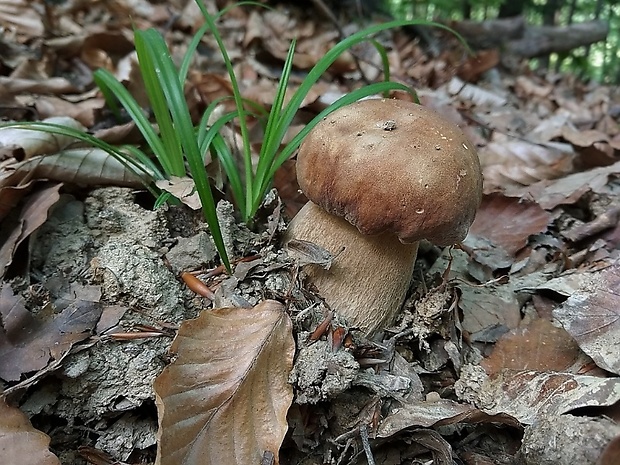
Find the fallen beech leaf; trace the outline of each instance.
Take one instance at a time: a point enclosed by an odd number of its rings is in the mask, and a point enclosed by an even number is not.
[[[479,154],[485,182],[484,193],[501,192],[534,184],[540,181],[559,178],[573,171],[574,151],[571,146],[553,143],[538,144],[523,140],[508,139],[504,136],[496,136],[493,141],[480,149]]]
[[[290,218],[294,217],[296,214],[307,201],[306,197],[300,191],[296,178],[296,173],[295,169],[296,165],[294,160],[289,159],[277,170],[273,182],[274,186],[277,190],[279,195],[285,206],[285,211]]]
[[[617,162],[612,165],[596,168],[586,171],[572,174],[554,181],[542,181],[520,189],[508,189],[505,195],[526,198],[532,198],[544,209],[550,210],[561,204],[572,204],[578,201],[586,192],[590,191],[599,192],[607,185],[610,175],[616,175],[620,173],[620,162]]]
[[[0,377],[6,381],[18,381],[22,374],[39,370],[45,367],[51,358],[57,360],[76,343],[88,337],[95,326],[101,313],[101,306],[97,303],[77,299],[68,306],[60,313],[46,320],[36,318],[26,309],[22,298],[14,295],[10,286],[6,283],[0,291]]]
[[[8,176],[0,181],[1,186],[18,184],[23,178],[40,178],[89,186],[98,185],[112,185],[138,188],[144,185],[138,176],[128,169],[112,156],[103,150],[95,148],[68,149],[51,155],[34,157],[17,164],[11,166],[13,172]]]
[[[451,81],[447,85],[448,93],[452,95],[457,95],[462,100],[470,101],[479,106],[500,107],[506,105],[507,101],[505,97],[484,89],[478,86],[466,83],[457,77],[453,77]]]
[[[581,147],[587,147],[593,145],[597,142],[606,142],[610,139],[608,136],[600,131],[594,130],[590,130],[580,131],[571,125],[566,125],[562,127],[562,135],[567,141],[576,146]]]
[[[16,128],[2,128],[0,131],[0,146],[15,146],[20,147],[23,151],[23,156],[26,160],[37,155],[55,153],[66,148],[71,144],[77,142],[74,138],[66,136],[43,132],[32,129]],[[83,132],[85,129],[80,123],[71,117],[60,116],[47,118],[42,122],[60,125]]]
[[[520,305],[512,285],[503,285],[479,287],[470,286],[463,283],[459,288],[462,294],[459,300],[459,307],[463,313],[462,329],[468,333],[472,341],[479,341],[488,343],[495,342],[499,336],[509,330],[517,327],[521,320]]]
[[[28,38],[41,37],[45,32],[45,26],[41,18],[41,15],[34,6],[25,1],[3,1],[0,5],[0,23],[5,30],[10,31],[14,31],[19,34]]]
[[[551,215],[534,203],[528,202],[522,202],[517,199],[505,197],[501,195],[490,195],[484,197],[468,236],[463,244],[472,246],[472,253],[475,260],[494,269],[510,266],[513,263],[506,263],[506,257],[513,258],[517,252],[527,245],[528,238],[532,235],[545,232],[549,223],[552,219]],[[480,238],[486,239],[481,247]],[[476,241],[477,247],[473,247],[473,241]]]
[[[60,461],[48,448],[50,441],[49,436],[33,428],[25,414],[18,409],[7,405],[4,399],[0,398],[0,455],[3,465],[60,465]]]
[[[580,353],[579,348],[564,329],[554,327],[549,321],[542,319],[533,320],[529,325],[512,330],[501,337],[496,344],[490,356],[481,363],[489,375],[494,375],[503,369],[549,371],[567,371],[578,358]]]
[[[553,312],[553,316],[558,319],[565,329],[577,342],[583,351],[591,357],[599,367],[620,375],[620,270],[618,266],[613,266],[604,270],[593,273],[581,273],[582,280],[567,300]]]
[[[460,403],[447,399],[440,399],[436,401],[417,401],[405,404],[401,407],[397,408],[383,420],[378,429],[377,436],[384,438],[394,435],[404,429],[414,427],[422,427],[429,428],[443,425],[475,423],[498,423],[514,427],[520,428],[519,422],[511,416],[505,414],[489,415],[470,405]]]
[[[518,456],[520,465],[571,465],[575,464],[606,465],[618,465],[620,455],[615,455],[611,462],[602,461],[603,455],[602,451],[609,450],[609,445],[613,444],[614,437],[620,438],[620,426],[612,420],[604,417],[580,415],[562,414],[564,415],[541,415],[536,422],[525,430]]]
[[[170,351],[178,353],[178,359],[165,369],[154,383],[159,420],[157,465],[259,464],[264,453],[273,453],[277,464],[280,445],[288,429],[286,415],[293,398],[292,388],[287,381],[292,367],[294,352],[291,321],[280,303],[268,299],[253,308],[222,308],[203,312],[198,318],[182,323]]]
[[[500,54],[498,49],[492,49],[488,50],[478,50],[475,55],[467,57],[465,61],[460,66],[457,72],[458,77],[468,82],[473,82],[478,81],[483,74],[496,66],[500,60]]]
[[[524,371],[504,370],[492,378],[488,377],[481,382],[479,374],[472,370],[473,377],[469,377],[469,370],[464,370],[458,383],[457,394],[472,388],[475,392],[473,396],[469,393],[468,400],[475,403],[481,410],[491,415],[502,413],[510,415],[526,425],[532,424],[541,415],[560,415],[579,408],[607,406],[620,401],[620,384],[616,378],[603,378],[565,373],[542,373],[534,371]]]
[[[532,96],[542,98],[547,98],[551,94],[554,89],[554,85],[542,79],[543,78],[538,79],[538,82],[534,82],[534,79],[526,76],[518,76],[515,82],[515,92],[522,95],[527,98]]]
[[[161,189],[172,194],[193,210],[199,210],[201,207],[201,202],[195,187],[195,184],[192,178],[171,176],[170,179],[158,180],[155,184]]]
[[[38,191],[31,195],[20,211],[19,215],[12,227],[11,232],[0,247],[0,277],[4,275],[7,269],[13,260],[13,255],[17,247],[47,220],[49,210],[59,200],[60,196],[59,191],[63,184],[54,184]],[[4,202],[7,195],[13,194],[16,192],[6,189],[0,189],[0,202]],[[0,210],[0,220],[4,218],[3,214]],[[8,230],[9,224],[3,226]]]

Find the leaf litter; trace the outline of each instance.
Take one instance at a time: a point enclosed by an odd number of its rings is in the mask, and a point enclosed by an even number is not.
[[[3,284],[2,344],[21,358],[5,356],[3,378],[12,405],[17,405],[52,438],[51,447],[65,463],[84,463],[84,457],[110,456],[131,463],[154,459],[157,440],[153,380],[183,365],[183,354],[200,354],[201,364],[232,359],[225,367],[198,373],[201,379],[225,381],[241,388],[230,398],[252,404],[275,392],[287,401],[261,427],[279,434],[254,437],[267,445],[239,448],[255,458],[293,463],[306,456],[332,463],[354,463],[367,457],[365,446],[379,463],[394,464],[433,459],[437,463],[507,463],[516,458],[526,463],[542,463],[555,453],[556,463],[596,463],[608,464],[619,434],[612,410],[618,403],[616,302],[618,229],[614,217],[618,193],[618,125],[611,111],[619,97],[612,88],[582,84],[566,76],[480,76],[480,71],[463,68],[459,79],[452,74],[461,64],[447,54],[431,59],[413,38],[402,31],[383,37],[393,63],[393,73],[418,89],[424,103],[453,118],[479,147],[487,197],[463,249],[445,252],[423,245],[411,293],[399,321],[378,341],[365,341],[334,314],[331,321],[312,288],[303,284],[303,269],[279,247],[282,203],[291,217],[303,202],[297,191],[292,164],[280,172],[276,184],[282,199],[263,211],[256,232],[236,223],[229,203],[218,208],[231,256],[256,258],[238,264],[232,277],[218,273],[209,233],[196,214],[179,207],[149,211],[132,190],[112,188],[75,192],[70,185],[124,184],[122,171],[103,178],[104,159],[91,169],[75,163],[63,177],[53,177],[66,153],[86,158],[93,152],[52,142],[28,169],[19,158],[32,149],[13,139],[2,150],[0,204],[25,213],[2,223],[6,262],[12,264]],[[83,126],[103,125],[114,144],[135,140],[129,128],[102,118],[103,101],[92,89],[89,74],[102,65],[122,80],[139,100],[142,89],[130,40],[130,17],[138,27],[167,24],[169,13],[149,2],[96,4],[91,9],[76,1],[53,7],[49,18],[59,35],[41,38],[43,59],[21,44],[30,37],[42,37],[41,16],[25,2],[16,2],[24,11],[0,12],[0,21],[11,26],[20,54],[1,58],[10,73],[0,81],[15,109],[30,105],[42,118],[70,115]],[[230,54],[244,76],[244,93],[269,109],[278,76],[277,60],[285,56],[290,30],[298,33],[297,73],[312,65],[338,36],[334,29],[294,13],[236,9],[221,20]],[[228,306],[247,316],[269,298],[288,305],[274,312],[281,337],[297,339],[295,366],[290,369],[290,347],[264,362],[270,348],[242,335],[249,327]],[[195,108],[231,93],[220,60],[209,52],[199,55],[190,74],[187,101]],[[304,103],[297,127],[360,79],[353,57],[344,57],[329,71],[339,78],[320,83]],[[193,2],[168,4],[179,16],[178,25],[164,28],[175,54],[182,54],[187,30],[197,27]],[[217,438],[252,437],[226,414],[226,403],[214,400],[214,409],[225,420],[202,425]],[[215,293],[215,301],[193,294],[179,279],[181,272],[191,272]],[[160,393],[162,425],[179,412],[165,408],[173,398]],[[173,441],[193,441],[168,425],[157,434]],[[188,322],[211,321],[197,331],[206,343],[193,344]],[[233,377],[242,362],[264,378]],[[162,393],[187,380],[163,378],[157,384]],[[46,61],[72,71],[71,77],[52,75]],[[47,200],[34,215],[25,207],[38,195]],[[337,263],[337,257],[326,257],[314,250],[305,260]],[[228,325],[213,334],[208,331],[219,313]],[[16,314],[33,332],[15,330],[10,317]],[[96,17],[109,19],[105,33],[88,23]],[[46,192],[35,178],[63,181]],[[202,399],[186,407],[192,415],[207,405]],[[168,351],[178,326],[176,361]],[[160,464],[172,452],[161,441]],[[235,448],[209,453],[213,460]],[[371,50],[364,58],[380,65]],[[243,358],[241,347],[259,358]],[[0,427],[6,428],[9,416],[1,416]],[[288,424],[293,435],[281,439]],[[170,186],[189,192],[182,182]],[[68,318],[78,310],[83,320]],[[32,449],[46,451],[46,441]],[[4,436],[18,442],[17,432]],[[205,50],[215,48],[206,37]],[[546,446],[552,437],[558,447]]]

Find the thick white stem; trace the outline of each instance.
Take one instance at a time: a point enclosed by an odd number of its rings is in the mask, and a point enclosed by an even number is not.
[[[365,236],[345,220],[326,212],[312,202],[308,202],[293,219],[288,228],[286,240],[294,239],[307,241],[317,244],[337,256],[329,270],[325,270],[317,265],[308,265],[304,268],[321,295],[332,309],[346,317],[352,327],[357,327],[370,336],[392,324],[396,315],[403,304],[411,279],[418,247],[418,243],[402,244],[395,235],[386,233],[375,236]]]

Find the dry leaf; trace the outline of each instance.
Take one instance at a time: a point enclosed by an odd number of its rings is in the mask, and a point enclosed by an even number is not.
[[[41,17],[36,8],[32,6],[30,1],[22,0],[4,0],[0,2],[0,25],[8,31],[3,34],[5,34],[9,31],[15,31],[17,34],[32,38],[35,37],[41,37],[45,32],[45,28]]]
[[[472,248],[472,255],[475,260],[494,269],[510,267],[516,253],[527,245],[528,238],[532,235],[545,232],[552,216],[533,202],[522,202],[517,199],[505,197],[501,195],[486,195],[476,215],[475,220],[470,229],[470,233],[463,244]]]
[[[76,142],[75,138],[30,129],[2,128],[0,131],[0,146],[9,146],[20,147],[24,153],[20,156],[26,159],[39,155],[55,153],[66,148],[71,144]],[[47,123],[60,125],[84,132],[85,128],[73,118],[63,116],[48,118],[42,122]]]
[[[534,371],[522,371],[504,370],[493,378],[486,378],[482,383],[478,377],[470,381],[463,375],[457,384],[467,385],[476,390],[475,396],[469,398],[484,411],[489,414],[507,413],[527,425],[534,423],[539,415],[560,415],[579,408],[612,405],[620,400],[620,384],[616,378],[602,378],[564,373],[542,373]]]
[[[33,428],[25,414],[18,409],[7,405],[4,399],[0,397],[0,455],[3,465],[60,465],[60,461],[48,448],[50,441],[49,436]]]
[[[498,49],[490,49],[488,50],[480,50],[475,53],[475,55],[467,57],[464,63],[461,64],[458,70],[457,75],[466,82],[475,82],[486,72],[498,65],[500,60],[500,54]]]
[[[498,423],[521,429],[517,420],[505,414],[489,415],[468,404],[463,404],[447,399],[440,399],[436,401],[418,401],[407,403],[395,409],[381,422],[377,435],[383,438],[391,436],[406,428],[417,427],[429,428],[444,425],[475,423]]]
[[[507,285],[477,287],[469,286],[463,283],[460,287],[462,294],[458,304],[463,313],[462,329],[468,333],[471,340],[489,343],[496,341],[499,336],[509,330],[517,327],[521,320],[520,305],[512,287]]]
[[[293,398],[292,387],[288,383],[288,377],[293,364],[294,346],[291,321],[280,303],[268,299],[253,308],[222,308],[203,312],[197,319],[183,322],[170,350],[179,354],[177,360],[164,370],[154,383],[160,424],[157,465],[259,464],[265,452],[274,454],[277,465],[279,449],[288,428],[286,415]]]
[[[480,106],[499,107],[506,105],[508,101],[504,97],[475,85],[469,84],[454,76],[451,81],[447,85],[448,93],[452,95],[458,95],[459,99],[470,101],[476,105]]]
[[[529,325],[512,330],[501,337],[496,344],[490,356],[480,363],[491,376],[504,369],[521,370],[554,371],[568,371],[581,354],[579,348],[565,330],[555,327],[549,321],[541,319],[533,320]]]
[[[599,367],[620,375],[620,271],[617,265],[595,273],[581,273],[583,279],[570,296],[560,307],[553,311],[554,317],[558,319],[567,331],[577,342],[583,351],[591,357]]]
[[[178,198],[182,202],[193,210],[201,210],[201,202],[197,191],[193,179],[189,177],[180,177],[172,176],[169,180],[165,179],[156,181],[156,186]]]
[[[593,169],[586,171],[572,174],[554,181],[541,181],[530,186],[524,188],[506,191],[506,195],[527,198],[532,198],[543,208],[550,210],[561,204],[572,204],[576,202],[586,193],[590,191],[599,192],[606,186],[611,175],[615,175],[620,173],[620,162],[617,162],[612,165]]]
[[[0,246],[0,277],[4,276],[7,269],[13,260],[13,256],[17,247],[47,220],[49,210],[56,204],[60,197],[59,191],[63,184],[54,184],[39,190],[30,196],[23,206],[15,222],[11,225],[8,220],[3,226],[7,232],[11,227],[11,231]],[[11,197],[15,194],[21,192],[6,188],[0,189],[0,205],[4,206],[6,201],[9,207],[11,202],[7,197]],[[6,208],[0,208],[0,220],[3,220],[9,212]]]
[[[48,363],[51,358],[57,360],[77,342],[89,337],[91,331],[95,326],[101,313],[101,306],[97,303],[76,299],[60,313],[46,320],[33,316],[25,307],[23,299],[14,295],[10,286],[6,283],[0,291],[0,367],[0,377],[6,381],[18,381],[22,374],[43,369]]]
[[[573,171],[573,161],[575,156],[570,146],[549,143],[545,144],[537,144],[522,140],[508,139],[499,135],[488,144],[479,150],[479,154],[485,182],[484,187],[485,194],[498,191],[502,192],[511,188],[517,188],[530,185],[540,181],[559,178]]]
[[[12,170],[11,174],[4,178],[0,179],[0,186],[15,185],[25,178],[46,179],[89,186],[106,185],[124,186],[137,188],[144,186],[144,182],[136,175],[110,154],[98,148],[67,149],[51,155],[35,157],[11,166]]]

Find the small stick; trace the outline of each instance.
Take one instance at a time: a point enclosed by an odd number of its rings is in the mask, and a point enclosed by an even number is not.
[[[368,430],[366,425],[362,424],[359,428],[360,437],[362,442],[363,448],[367,458],[368,465],[376,465],[372,452],[370,445],[369,440]]]

